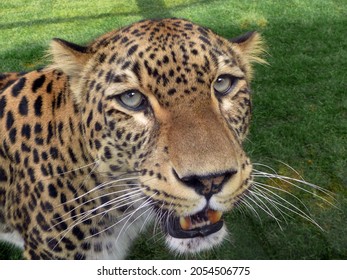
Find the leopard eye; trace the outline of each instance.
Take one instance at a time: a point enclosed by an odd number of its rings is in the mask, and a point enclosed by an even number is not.
[[[238,79],[237,78],[230,75],[224,74],[225,75],[220,75],[215,81],[213,87],[215,91],[216,94],[220,95],[224,95],[228,94],[236,83]]]
[[[118,95],[118,100],[121,105],[128,109],[134,110],[137,111],[144,109],[144,108],[146,105],[146,99],[143,94],[136,90],[130,90]]]

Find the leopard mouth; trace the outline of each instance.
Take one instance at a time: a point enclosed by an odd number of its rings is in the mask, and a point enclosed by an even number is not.
[[[195,214],[190,216],[180,217],[170,217],[166,225],[166,229],[168,234],[173,237],[181,239],[201,237],[205,237],[218,231],[222,228],[224,223],[222,219],[222,212],[210,209],[211,208],[206,208],[201,211]]]

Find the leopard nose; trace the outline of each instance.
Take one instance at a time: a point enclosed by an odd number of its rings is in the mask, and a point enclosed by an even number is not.
[[[187,186],[193,188],[199,195],[204,195],[208,201],[213,195],[221,191],[223,187],[229,180],[233,176],[237,173],[237,170],[231,170],[224,172],[216,174],[200,175],[193,175],[180,178],[177,173],[173,170],[175,177]]]

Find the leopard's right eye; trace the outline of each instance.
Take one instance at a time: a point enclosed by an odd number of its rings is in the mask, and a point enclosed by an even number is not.
[[[129,90],[127,91],[122,93],[118,95],[117,96],[117,101],[124,107],[131,110],[138,111],[143,110],[147,105],[147,100],[143,94],[136,90]]]

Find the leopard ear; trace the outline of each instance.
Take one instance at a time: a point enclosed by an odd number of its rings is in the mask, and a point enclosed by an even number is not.
[[[61,39],[56,38],[51,41],[49,55],[52,59],[52,65],[48,68],[53,69],[58,69],[62,71],[66,74],[73,79],[79,77],[81,73],[83,68],[91,56],[89,52],[87,47],[81,46]]]
[[[80,46],[76,44],[60,39],[53,39],[50,45],[50,49],[47,56],[51,59],[52,63],[51,65],[47,67],[47,70],[59,70],[65,73],[69,78],[70,88],[74,95],[75,100],[79,105],[83,98],[82,93],[80,89],[80,80],[81,74],[86,67],[87,64],[92,55],[92,53],[88,51],[88,47]]]
[[[241,57],[244,63],[248,66],[249,70],[250,77],[252,72],[251,66],[253,63],[268,64],[263,58],[265,51],[264,41],[259,33],[255,31],[251,31],[246,33],[242,35],[229,40],[241,53]]]

